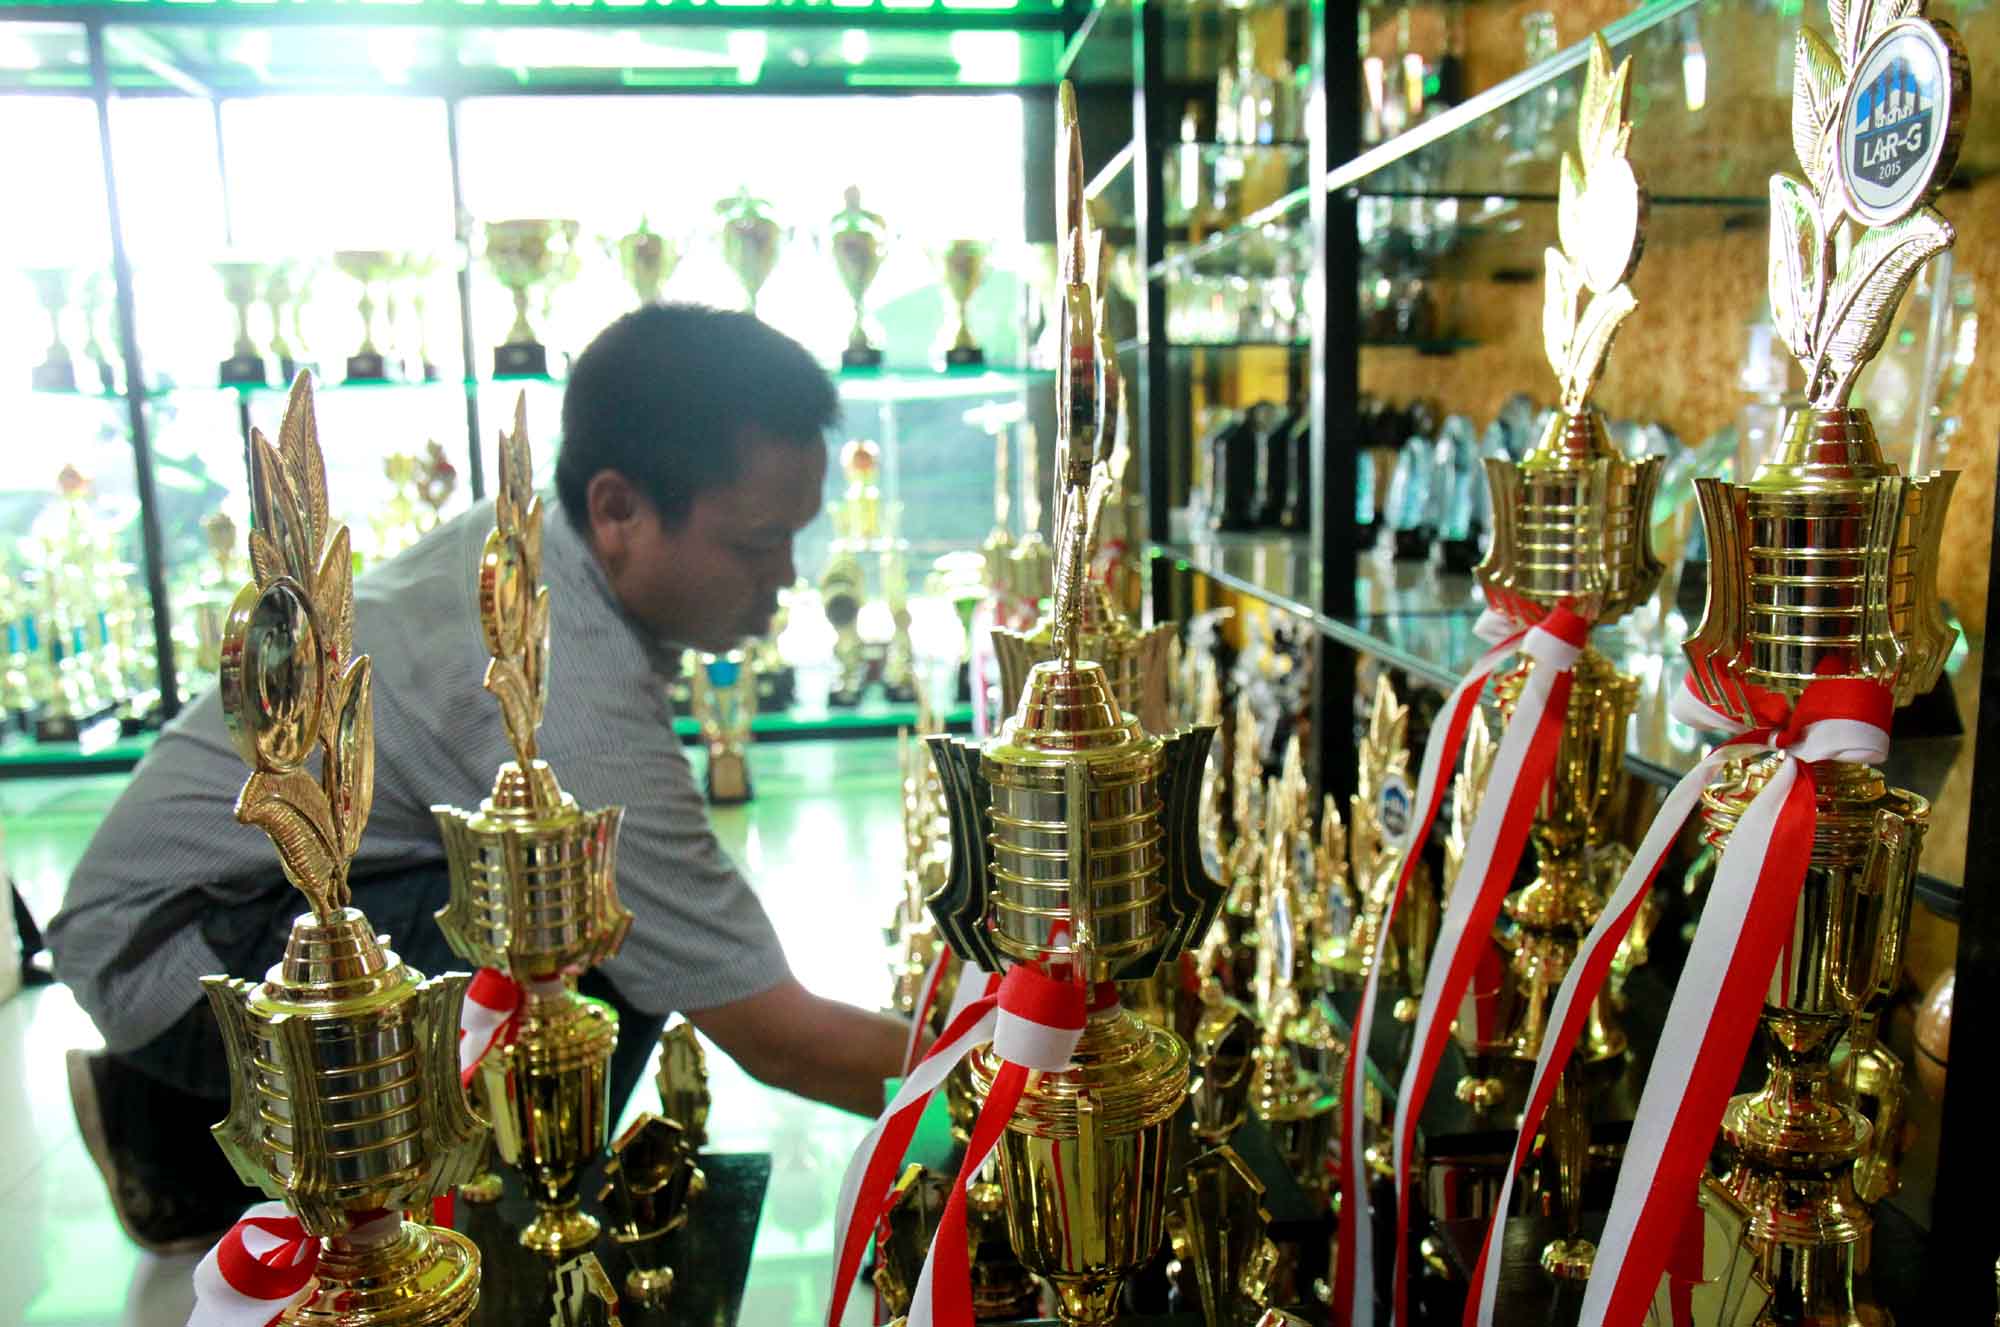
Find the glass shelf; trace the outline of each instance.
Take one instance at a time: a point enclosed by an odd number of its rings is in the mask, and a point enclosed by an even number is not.
[[[780,711],[761,712],[752,719],[752,736],[776,741],[825,737],[852,738],[894,736],[899,730],[915,730],[917,722],[916,704],[890,702],[878,694],[870,694],[858,705],[850,709],[799,705]],[[941,717],[947,731],[964,732],[970,730],[971,712],[970,706],[954,706]],[[674,718],[675,733],[687,743],[699,739],[699,727],[694,719],[682,716]]]
[[[0,740],[0,778],[27,778],[88,773],[117,773],[132,769],[150,749],[157,735],[152,730],[131,736],[120,736],[117,720],[106,720],[86,730],[77,742],[39,742],[17,733]]]

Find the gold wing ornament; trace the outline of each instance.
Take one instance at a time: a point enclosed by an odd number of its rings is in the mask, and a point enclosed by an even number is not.
[[[536,734],[548,697],[549,593],[541,578],[542,503],[533,488],[524,392],[517,398],[513,429],[499,436],[500,474],[495,500],[495,523],[486,540],[479,569],[478,588],[481,623],[491,657],[483,684],[499,701],[506,732],[521,770],[529,770],[538,754]]]

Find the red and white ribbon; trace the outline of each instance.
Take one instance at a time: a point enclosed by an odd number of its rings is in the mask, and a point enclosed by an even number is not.
[[[1368,1029],[1372,1028],[1382,964],[1369,964],[1341,1083],[1343,1138],[1341,1156],[1342,1215],[1336,1247],[1336,1287],[1332,1314],[1336,1327],[1366,1327],[1374,1321],[1372,1271],[1356,1271],[1372,1268],[1372,1231],[1369,1218],[1365,1158],[1365,1121],[1361,1093],[1364,1077],[1357,1069],[1365,1057]],[[1491,675],[1520,647],[1529,632],[1490,611],[1482,614],[1474,629],[1481,638],[1493,642],[1448,697],[1426,742],[1404,860],[1383,915],[1377,940],[1379,954],[1436,818],[1482,692]]]
[[[1468,1327],[1491,1327],[1497,1296],[1499,1265],[1493,1254],[1509,1209],[1515,1174],[1528,1156],[1560,1077],[1618,950],[1701,793],[1724,761],[1761,750],[1779,750],[1787,757],[1742,815],[1720,860],[1641,1100],[1583,1306],[1582,1321],[1620,1325],[1640,1322],[1673,1255],[1682,1248],[1690,1200],[1784,949],[1792,938],[1816,820],[1812,763],[1829,760],[1873,763],[1886,756],[1893,699],[1886,689],[1872,682],[1833,678],[1811,684],[1795,708],[1767,692],[1752,697],[1764,726],[1753,730],[1713,710],[1687,689],[1675,695],[1671,712],[1688,725],[1733,734],[1672,788],[1557,993],[1517,1142],[1474,1274],[1465,1320]]]
[[[907,1077],[917,1062],[917,1053],[923,1031],[929,1022],[944,975],[955,956],[949,946],[941,941],[920,988],[920,994],[913,1013],[901,1068],[901,1076]]]
[[[306,1290],[316,1271],[322,1242],[305,1232],[300,1222],[281,1202],[267,1202],[252,1206],[202,1259],[192,1274],[196,1299],[187,1327],[268,1327]],[[357,1227],[353,1234],[368,1241],[394,1231],[403,1220],[399,1213],[387,1213]]]
[[[1085,1023],[1086,1003],[1083,987],[1021,964],[982,985],[962,975],[946,1030],[905,1077],[896,1097],[861,1142],[844,1175],[836,1209],[834,1282],[827,1317],[828,1327],[838,1327],[869,1240],[877,1228],[918,1121],[932,1095],[970,1051],[990,1040],[1003,1063],[976,1123],[959,1184],[955,1184],[923,1270],[908,1321],[971,1326],[972,1314],[965,1226],[965,1190],[1012,1115],[1030,1070],[1057,1071],[1067,1067]]]
[[[558,994],[567,988],[561,977],[533,978],[519,982],[500,969],[482,968],[477,970],[462,1001],[458,1048],[461,1083],[469,1085],[478,1067],[495,1048],[512,1043],[516,1033],[521,1008],[527,997]]]

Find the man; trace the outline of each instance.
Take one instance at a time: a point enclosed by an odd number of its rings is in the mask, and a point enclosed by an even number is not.
[[[764,909],[720,849],[671,721],[663,683],[680,646],[722,652],[767,629],[781,588],[794,582],[793,536],[817,514],[827,462],[823,434],[839,413],[834,386],[802,347],[746,314],[671,305],[641,309],[610,325],[576,362],[565,397],[555,500],[545,514],[543,573],[552,595],[552,664],[540,752],[581,806],[624,805],[617,884],[636,921],[619,955],[582,981],[622,1015],[611,1086],[614,1116],[634,1086],[667,1014],[678,1010],[759,1080],[866,1115],[881,1108],[881,1079],[898,1071],[906,1028],[892,1019],[812,996],[791,976]],[[256,978],[280,957],[291,918],[302,909],[262,831],[236,824],[231,809],[246,775],[212,691],[166,728],[87,848],[49,933],[58,971],[105,1036],[105,1054],[71,1054],[70,1083],[81,1126],[129,1235],[154,1252],[203,1247],[251,1201],[206,1132],[225,1113],[230,1088],[220,1036],[196,980],[209,972]],[[376,800],[353,870],[353,900],[419,971],[461,969],[431,918],[449,890],[432,804],[476,806],[511,750],[481,680],[488,655],[479,629],[474,574],[493,512],[484,502],[359,581],[355,648],[373,657]]]

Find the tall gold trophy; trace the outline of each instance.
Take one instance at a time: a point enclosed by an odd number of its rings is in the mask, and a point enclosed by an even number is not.
[[[1835,43],[1806,28],[1799,36],[1792,136],[1807,177],[1773,176],[1770,294],[1777,331],[1807,371],[1807,405],[1795,412],[1774,455],[1744,483],[1696,481],[1712,558],[1707,615],[1687,647],[1694,689],[1710,707],[1750,726],[1759,693],[1796,703],[1811,683],[1835,678],[1874,681],[1903,705],[1935,684],[1957,633],[1941,618],[1936,581],[1940,540],[1955,473],[1903,477],[1882,455],[1866,412],[1847,405],[1853,381],[1883,343],[1902,295],[1923,263],[1953,244],[1954,230],[1929,204],[1951,173],[1967,113],[1969,70],[1951,27],[1921,17],[1922,5],[1834,6]],[[1864,764],[1824,761],[1813,768],[1818,823],[1790,944],[1783,952],[1763,1010],[1769,1080],[1760,1091],[1732,1099],[1721,1127],[1722,1183],[1750,1212],[1745,1240],[1788,1320],[1842,1325],[1884,1320],[1853,1282],[1865,1266],[1872,1216],[1854,1192],[1853,1171],[1871,1132],[1828,1063],[1837,1041],[1863,1017],[1876,990],[1897,971],[1929,805]],[[1706,838],[1724,844],[1780,757],[1765,754],[1726,764],[1703,795]],[[1852,243],[1841,260],[1836,233],[1852,224]]]
[[[1106,669],[1080,656],[1083,581],[1108,480],[1108,406],[1117,390],[1115,361],[1101,355],[1086,258],[1092,247],[1082,204],[1081,150],[1073,91],[1065,83],[1059,101],[1058,194],[1065,209],[1063,374],[1058,380],[1056,657],[1032,668],[1014,715],[982,748],[940,737],[928,739],[950,803],[954,858],[947,886],[928,901],[940,929],[963,959],[990,972],[1009,960],[1071,967],[1093,983],[1142,981],[1204,934],[1220,902],[1220,887],[1200,869],[1194,804],[1212,729],[1181,730],[1163,739],[1118,709]],[[1112,1320],[1121,1279],[1160,1248],[1167,1197],[1172,1121],[1189,1089],[1188,1048],[1171,1033],[1141,1021],[1117,1002],[1096,1002],[1069,1069],[1032,1078],[997,1150],[1008,1230],[1021,1261],[1054,1285],[1065,1324],[1102,1324]],[[989,1046],[970,1060],[975,1092],[987,1093],[1000,1066]]]
[[[832,219],[828,241],[840,278],[853,304],[853,324],[840,360],[843,368],[879,368],[883,362],[883,351],[869,340],[866,324],[865,294],[881,268],[887,243],[887,227],[882,217],[861,207],[859,188],[849,187],[845,192],[843,210]]]
[[[350,655],[354,609],[348,531],[330,522],[308,377],[295,382],[276,446],[252,431],[250,561],[256,578],[239,593],[229,617],[219,686],[231,737],[253,771],[237,802],[236,817],[269,833],[288,877],[310,906],[293,924],[283,960],[260,983],[216,975],[203,980],[230,1058],[232,1097],[229,1115],[213,1132],[241,1179],[288,1205],[321,1247],[315,1278],[278,1319],[281,1323],[455,1327],[468,1321],[478,1301],[479,1255],[464,1236],[404,1218],[475,1174],[485,1133],[458,1083],[455,1043],[466,976],[457,973],[427,979],[403,963],[349,900],[348,869],[373,801],[373,746],[369,659]],[[314,747],[322,749],[318,773],[307,766]]]
[[[616,833],[623,808],[580,810],[537,754],[536,734],[547,695],[549,597],[540,580],[542,503],[533,491],[524,397],[518,401],[513,431],[501,439],[495,519],[481,558],[478,587],[482,626],[491,656],[484,686],[496,696],[515,759],[500,765],[492,791],[476,812],[434,806],[451,876],[451,898],[436,918],[454,952],[481,968],[500,969],[522,988],[515,1037],[484,1056],[474,1082],[491,1119],[496,1151],[521,1171],[539,1211],[521,1234],[521,1244],[558,1261],[592,1245],[599,1223],[578,1209],[579,1174],[604,1148],[608,1125],[607,1073],[619,1030],[616,1012],[574,990],[579,973],[616,953],[633,920],[617,899],[615,876]]]
[[[1629,461],[1613,446],[1591,397],[1616,330],[1637,305],[1628,283],[1642,246],[1646,196],[1627,158],[1630,59],[1613,68],[1606,44],[1594,37],[1579,115],[1579,154],[1563,156],[1558,212],[1561,247],[1546,249],[1545,350],[1561,383],[1561,404],[1536,448],[1520,461],[1486,460],[1494,507],[1493,543],[1476,572],[1491,607],[1517,622],[1535,622],[1557,605],[1568,605],[1598,626],[1614,621],[1650,598],[1663,571],[1650,546],[1650,511],[1661,463],[1656,455]],[[1554,774],[1540,802],[1532,831],[1538,869],[1535,879],[1506,900],[1517,1006],[1510,1038],[1514,1054],[1532,1061],[1539,1053],[1551,1002],[1603,903],[1603,871],[1614,883],[1624,867],[1610,823],[1621,802],[1626,731],[1638,685],[1587,644],[1574,666],[1574,682]],[[1625,1038],[1601,1003],[1583,1035],[1583,1055],[1595,1061],[1623,1052]],[[1511,715],[1533,666],[1526,659],[1498,682],[1502,713]],[[1593,869],[1596,858],[1608,853],[1611,862]]]

